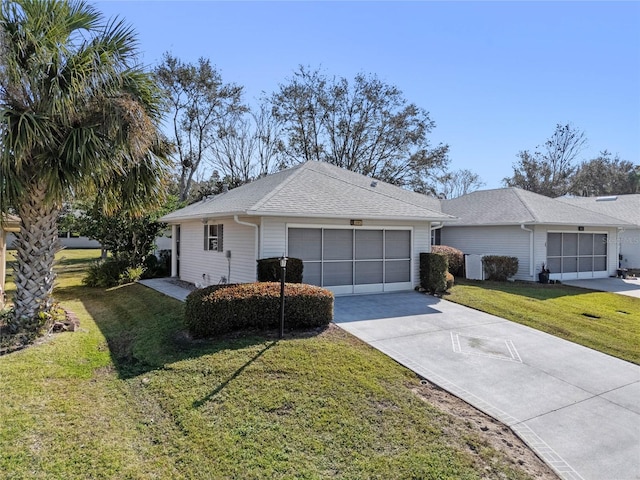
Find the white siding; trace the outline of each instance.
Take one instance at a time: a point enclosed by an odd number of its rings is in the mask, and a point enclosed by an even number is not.
[[[286,239],[288,225],[339,226],[351,228],[349,220],[327,218],[311,219],[292,217],[264,217],[262,220],[260,258],[278,257],[287,252]],[[352,227],[356,228],[387,227],[411,227],[413,232],[412,239],[413,248],[412,269],[412,284],[416,287],[419,283],[419,252],[430,252],[430,226],[428,222],[408,224],[404,222],[363,220],[363,227]]]
[[[248,226],[237,224],[232,218],[211,220],[211,224],[224,224],[223,245],[224,252],[210,251],[204,250],[204,232],[203,224],[198,221],[190,222],[181,224],[180,239],[180,257],[179,278],[189,282],[207,285],[220,283],[222,277],[233,283],[251,282],[256,281],[257,275],[255,252],[255,229]],[[230,262],[226,257],[225,252],[231,251]]]
[[[621,266],[624,268],[629,268],[640,269],[640,228],[636,229],[630,229],[622,231],[620,235],[620,253],[622,256]]]
[[[522,229],[518,226],[480,226],[466,227],[444,226],[441,232],[441,244],[456,248],[467,254],[512,256],[517,257],[519,261],[518,271],[514,278],[520,280],[533,280],[530,263],[531,255],[530,239],[531,233]]]
[[[441,243],[461,250],[466,254],[517,256],[519,260],[519,269],[514,279],[537,281],[537,276],[541,269],[543,263],[547,263],[547,232],[578,232],[578,228],[574,226],[543,226],[539,225],[526,227],[533,230],[533,263],[532,270],[530,274],[531,245],[530,240],[530,233],[521,229],[520,226],[493,226],[451,227],[447,226],[442,229]],[[618,258],[617,239],[617,230],[613,228],[593,228],[585,227],[584,233],[604,233],[608,234],[607,251],[608,266],[607,275],[614,275],[617,267]],[[558,275],[551,272],[551,279],[560,279]]]

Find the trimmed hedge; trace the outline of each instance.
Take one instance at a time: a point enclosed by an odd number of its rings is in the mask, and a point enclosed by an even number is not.
[[[255,283],[210,286],[193,292],[187,297],[185,309],[185,323],[190,333],[195,337],[209,337],[237,330],[253,328],[266,329],[277,327],[280,323],[280,282],[257,282]],[[288,330],[298,328],[308,328],[328,325],[333,320],[333,293],[320,287],[304,284],[286,283],[285,288],[285,326]]]
[[[457,249],[453,247],[442,245],[433,245],[431,248],[431,253],[437,253],[446,256],[448,263],[448,270],[452,275],[457,276],[461,276],[463,273],[464,259],[464,255],[462,251]]]
[[[280,282],[281,276],[280,257],[271,257],[257,260],[258,266],[257,277],[259,282]],[[296,258],[288,258],[286,270],[286,283],[302,283],[303,273],[303,260]]]
[[[420,253],[420,286],[432,294],[445,292],[447,289],[447,280],[446,276],[448,268],[448,263],[447,259],[444,255],[437,253]]]
[[[517,257],[499,256],[482,256],[482,262],[487,280],[504,281],[516,274],[518,270],[519,262]]]

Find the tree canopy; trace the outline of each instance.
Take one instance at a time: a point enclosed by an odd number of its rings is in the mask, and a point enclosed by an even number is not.
[[[434,172],[444,170],[448,163],[448,145],[431,146],[428,137],[435,125],[427,111],[407,101],[399,89],[382,81],[374,75],[357,74],[352,82],[343,77],[331,77],[316,69],[311,69],[301,66],[287,82],[280,85],[279,89],[266,99],[282,129],[283,164],[290,165],[310,160],[323,161],[397,185],[411,187],[417,190],[428,190],[427,186],[433,179]]]
[[[17,258],[15,307],[13,329],[38,330],[51,306],[54,276],[52,267],[57,243],[57,218],[63,202],[80,197],[98,194],[104,209],[124,208],[133,211],[142,211],[146,205],[159,202],[163,199],[165,170],[164,154],[166,146],[158,130],[161,114],[161,94],[150,77],[137,62],[136,38],[132,28],[118,18],[107,20],[92,6],[81,0],[8,0],[2,2],[0,13],[0,201],[1,212],[13,210],[21,217],[21,230],[16,236]]]
[[[220,155],[244,153],[242,149],[230,150],[230,143],[235,137],[238,120],[247,109],[241,101],[243,87],[230,83],[224,83],[220,73],[207,58],[200,58],[196,64],[186,63],[169,53],[165,53],[162,63],[155,69],[155,77],[165,94],[164,108],[171,120],[172,138],[175,148],[174,155],[178,178],[179,197],[181,201],[186,200],[194,180],[201,181],[197,176],[203,169],[205,162],[209,168],[215,168],[216,154]]]
[[[569,124],[557,124],[554,133],[543,145],[537,147],[533,154],[527,150],[519,152],[517,161],[513,166],[513,175],[502,180],[507,187],[517,187],[551,197],[563,196],[571,190],[572,177],[576,170],[575,162],[578,156],[586,146],[587,142],[585,133]]]

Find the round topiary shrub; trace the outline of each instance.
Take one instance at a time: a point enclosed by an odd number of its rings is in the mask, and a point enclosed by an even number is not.
[[[208,337],[243,329],[266,329],[278,327],[280,320],[280,282],[257,282],[244,284],[210,286],[193,292],[187,297],[185,309],[185,323],[190,333],[195,337]],[[308,328],[328,325],[333,319],[333,293],[323,288],[305,284],[286,283],[285,288],[285,325],[287,329]]]
[[[463,276],[464,259],[464,255],[462,251],[457,249],[453,247],[442,245],[435,245],[431,247],[431,253],[437,253],[443,255],[447,258],[448,262],[448,269],[451,274],[455,276]]]

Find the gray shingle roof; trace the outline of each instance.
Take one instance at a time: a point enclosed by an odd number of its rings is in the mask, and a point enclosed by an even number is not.
[[[561,197],[556,199],[567,204],[584,208],[628,222],[640,227],[640,194],[629,194],[627,195],[619,195],[600,197]]]
[[[454,199],[442,200],[442,212],[461,218],[457,225],[502,225],[525,224],[547,224],[609,226],[623,226],[627,223],[619,219],[566,203],[538,194],[517,188],[505,188],[491,190],[477,191]]]
[[[441,212],[439,200],[400,188],[324,162],[310,161],[297,166],[262,178],[209,199],[193,204],[164,216],[161,221],[172,223],[184,220],[218,216],[240,215],[347,218],[393,220],[445,221],[455,219]]]

